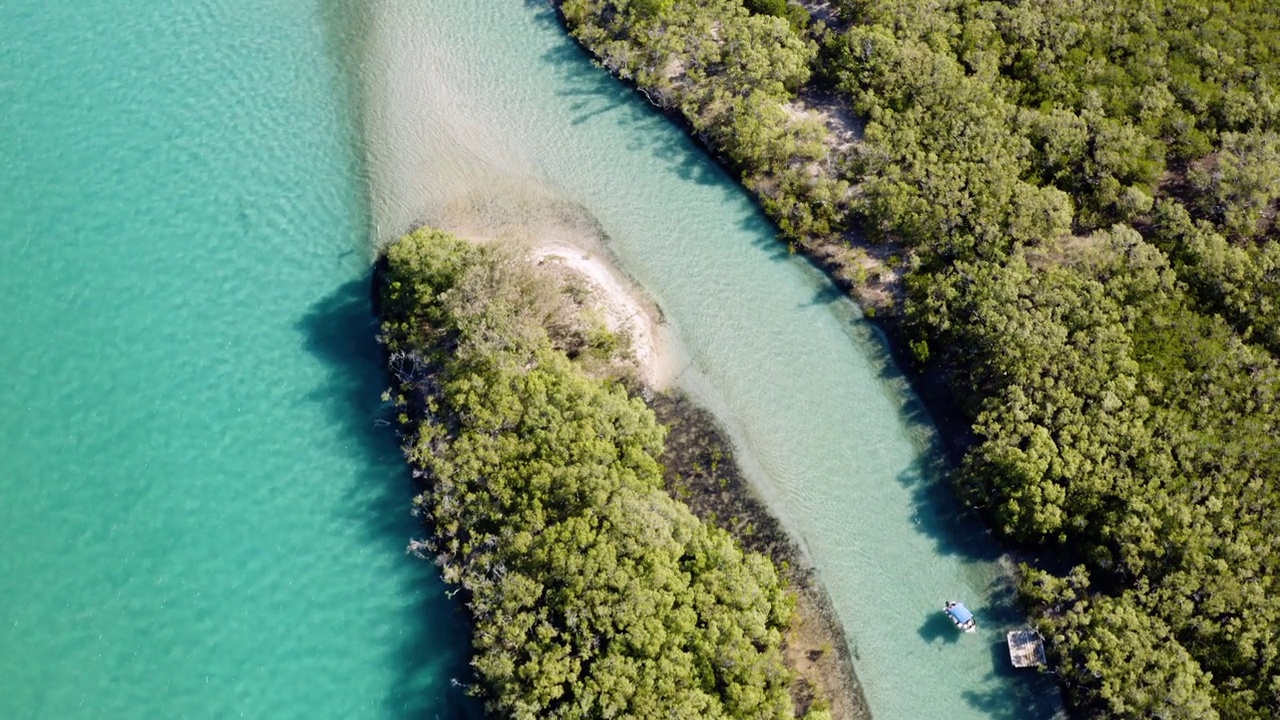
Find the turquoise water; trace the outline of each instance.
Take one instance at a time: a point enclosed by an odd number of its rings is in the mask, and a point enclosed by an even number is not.
[[[455,718],[467,705],[450,680],[465,673],[466,635],[429,566],[403,555],[416,526],[404,510],[409,489],[393,438],[375,426],[381,385],[368,301],[368,215],[355,125],[345,103],[345,75],[331,59],[341,22],[311,0],[212,0],[185,3],[5,1],[0,8],[0,373],[0,719]]]
[[[611,253],[660,306],[681,348],[677,382],[715,410],[728,427],[757,488],[806,546],[843,620],[871,708],[878,720],[1050,718],[1059,706],[1052,684],[1010,670],[1002,629],[1020,619],[1009,607],[999,552],[978,525],[958,514],[944,483],[930,423],[887,356],[882,341],[851,304],[816,272],[773,240],[772,230],[742,192],[676,129],[588,61],[564,35],[544,2],[475,0],[375,0],[360,22],[362,124],[367,132],[375,227],[387,239],[422,218],[474,236],[569,239]],[[948,598],[961,598],[978,613],[982,631],[961,638],[939,610]]]

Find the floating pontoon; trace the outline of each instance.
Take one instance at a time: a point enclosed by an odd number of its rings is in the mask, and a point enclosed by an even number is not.
[[[944,611],[957,627],[965,632],[974,632],[976,628],[976,620],[973,615],[962,603],[955,601],[948,601],[944,607]]]
[[[1042,636],[1034,630],[1025,629],[1007,632],[1007,640],[1011,661],[1016,668],[1033,667],[1046,664],[1044,645]]]

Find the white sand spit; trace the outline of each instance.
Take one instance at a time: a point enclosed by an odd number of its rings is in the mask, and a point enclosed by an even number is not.
[[[604,312],[607,325],[612,332],[626,333],[630,336],[632,349],[643,380],[651,387],[662,390],[671,381],[672,371],[667,342],[664,337],[657,310],[641,300],[642,294],[630,282],[619,276],[605,260],[582,249],[564,243],[544,243],[533,247],[530,252],[531,260],[539,264],[554,263],[579,276],[592,288],[597,305]]]

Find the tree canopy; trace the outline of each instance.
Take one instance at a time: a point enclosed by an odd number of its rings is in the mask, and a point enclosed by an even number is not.
[[[575,334],[556,295],[564,290],[500,245],[471,245],[442,232],[422,228],[389,247],[382,286],[383,332],[408,422],[406,453],[427,486],[415,502],[434,532],[428,544],[447,581],[464,587],[474,622],[474,666],[483,683],[491,711],[510,718],[789,718],[794,716],[780,646],[795,605],[767,557],[743,551],[727,533],[703,523],[664,491],[658,461],[665,433],[649,409],[615,380],[589,372],[565,352]]]
[[[1038,0],[836,0],[822,21],[772,2],[676,0],[641,19],[616,0],[563,0],[569,30],[609,66],[687,122],[756,192],[785,239],[834,264],[838,276],[859,279],[868,250],[898,259],[892,321],[913,351],[920,371],[943,374],[974,432],[956,484],[1009,540],[1056,551],[1081,569],[1069,578],[1030,573],[1026,593],[1060,663],[1064,687],[1080,714],[1119,717],[1264,718],[1280,713],[1280,602],[1280,490],[1280,86],[1280,14],[1265,0],[1126,0],[1107,4]],[[861,134],[811,114],[830,94],[866,122]]]

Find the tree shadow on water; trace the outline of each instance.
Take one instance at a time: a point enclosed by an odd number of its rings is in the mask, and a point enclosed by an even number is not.
[[[967,703],[993,720],[1045,720],[1066,718],[1055,676],[1051,671],[1028,668],[1015,668],[1010,657],[1006,635],[1009,630],[1026,627],[1026,618],[1016,601],[1017,589],[1011,578],[1002,575],[993,579],[986,593],[989,601],[975,614],[979,620],[979,639],[987,638],[991,670],[986,673],[980,686],[964,691],[963,696]]]
[[[325,363],[329,372],[324,382],[306,397],[328,409],[341,437],[347,439],[362,471],[343,499],[342,523],[361,529],[374,552],[392,554],[408,568],[396,568],[397,593],[407,600],[389,621],[395,625],[389,635],[396,638],[388,656],[396,671],[382,707],[386,717],[397,720],[478,719],[483,717],[479,703],[465,696],[465,684],[473,682],[469,665],[470,643],[464,608],[444,594],[445,587],[432,565],[403,554],[409,538],[425,534],[408,512],[414,489],[399,449],[397,436],[388,422],[388,409],[379,399],[386,384],[382,351],[375,338],[379,324],[372,311],[372,270],[341,286],[312,306],[297,324],[308,351]],[[379,604],[395,608],[395,602]]]
[[[723,188],[727,198],[741,192],[731,173],[725,171],[701,143],[693,140],[690,127],[677,110],[662,110],[638,88],[613,76],[570,36],[553,7],[545,0],[524,0],[534,22],[545,32],[552,33],[559,39],[540,56],[558,75],[564,88],[557,93],[567,98],[574,113],[572,125],[581,125],[598,116],[614,114],[617,125],[626,131],[617,133],[617,141],[632,150],[647,152],[664,163],[681,179],[703,186]],[[650,131],[642,126],[646,121],[677,125],[668,132]]]
[[[554,94],[565,99],[573,112],[572,125],[583,125],[593,118],[614,111],[627,109],[634,101],[632,91],[600,69],[599,73],[583,72],[595,64],[589,53],[566,37],[563,42],[557,42],[541,54],[541,59],[557,73],[563,81]],[[549,21],[540,16],[544,23],[554,25],[554,29],[548,28],[558,35],[563,35],[563,30],[552,14]]]
[[[951,468],[936,450],[925,450],[898,474],[898,482],[910,490],[915,529],[933,541],[935,551],[942,555],[962,557],[969,560],[991,562],[1001,558],[1003,550],[993,537],[990,530],[973,511],[964,506],[952,487],[950,481]]]
[[[846,300],[847,296],[835,285],[829,282],[818,284],[810,300],[800,306],[807,307],[828,306]]]
[[[1015,668],[1010,661],[1007,644],[1002,633],[999,639],[992,641],[990,649],[993,671],[987,675],[985,686],[990,687],[997,680],[1003,681],[993,689],[972,689],[961,694],[969,705],[993,720],[1065,720],[1067,716],[1062,704],[1053,672],[1027,668]]]
[[[1004,629],[1007,625],[1009,607],[997,608],[986,607],[975,615],[979,618],[979,632],[975,635],[966,634],[958,630],[942,611],[930,612],[918,630],[919,636],[928,644],[939,642],[950,644],[988,641],[990,668],[976,688],[965,690],[962,694],[965,702],[992,720],[1066,720],[1053,672],[1014,668],[1010,660]],[[1002,605],[1003,601],[994,604]]]

